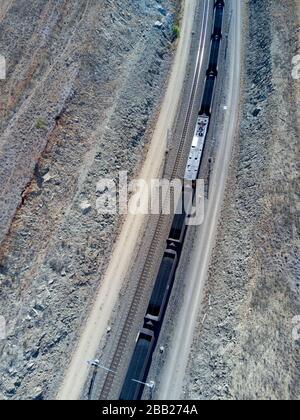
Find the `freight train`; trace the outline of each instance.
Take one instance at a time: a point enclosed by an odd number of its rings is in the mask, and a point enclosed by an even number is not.
[[[182,250],[187,228],[186,219],[187,215],[184,211],[175,215],[167,242],[167,247],[163,256],[157,277],[144,320],[144,326],[137,338],[136,345],[120,395],[120,400],[137,400],[141,399],[144,389],[144,384],[147,378],[158,339],[168,304]],[[220,47],[222,36],[223,17],[225,5],[225,0],[216,0],[214,7],[214,23],[211,41],[210,54],[203,95],[201,106],[197,119],[196,127],[185,172],[184,180],[193,188],[193,183],[198,177],[202,160],[207,134],[209,127],[216,82],[218,74],[218,66]]]

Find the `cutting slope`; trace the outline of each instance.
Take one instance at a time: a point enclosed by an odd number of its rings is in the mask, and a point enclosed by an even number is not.
[[[174,49],[170,41],[178,2],[171,0],[159,1],[101,0],[96,2],[81,0],[17,0],[5,4],[0,14],[0,51],[7,57],[8,75],[6,82],[0,82],[0,178],[1,186],[0,241],[0,313],[7,319],[8,338],[0,343],[0,398],[48,398],[56,392],[58,383],[68,362],[80,327],[85,319],[108,264],[110,255],[121,221],[115,217],[99,215],[96,210],[97,182],[103,177],[115,178],[120,170],[127,170],[131,178],[141,167],[160,102],[161,102]]]

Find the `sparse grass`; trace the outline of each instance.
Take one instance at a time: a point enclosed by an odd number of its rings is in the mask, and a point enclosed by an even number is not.
[[[173,40],[175,40],[179,38],[180,36],[180,28],[178,24],[174,24],[172,30],[173,36]]]
[[[173,42],[180,38],[181,33],[180,31],[182,18],[183,6],[183,0],[179,0],[177,1],[175,17],[174,22],[172,29],[172,40]]]
[[[35,126],[38,130],[44,130],[46,127],[46,121],[44,119],[40,118],[36,121]]]

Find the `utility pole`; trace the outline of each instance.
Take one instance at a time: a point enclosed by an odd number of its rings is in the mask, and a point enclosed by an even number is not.
[[[210,188],[211,177],[212,169],[212,158],[209,158],[208,163],[208,177],[207,194],[207,199],[209,198]]]
[[[140,384],[145,386],[146,387],[150,389],[150,398],[152,401],[153,397],[153,392],[155,388],[155,382],[153,381],[151,381],[148,383],[143,382],[138,380],[132,379],[132,381]]]
[[[99,368],[107,372],[109,372],[115,374],[116,374],[116,372],[101,365],[99,360],[97,358],[96,360],[88,361],[87,360],[87,364],[93,367],[94,367],[93,374],[91,380],[89,389],[88,394],[88,398],[90,401],[91,397],[91,396],[95,382],[96,376]]]

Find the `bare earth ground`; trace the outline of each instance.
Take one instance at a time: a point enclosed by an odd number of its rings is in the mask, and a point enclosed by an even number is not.
[[[299,1],[264,0],[256,1],[249,0],[248,5],[249,15],[245,21],[245,63],[240,132],[235,146],[227,192],[209,277],[203,311],[199,316],[198,330],[194,338],[194,347],[190,357],[189,369],[186,376],[186,397],[196,399],[300,399],[300,342],[294,340],[292,334],[294,317],[300,315],[299,210],[299,161],[300,85],[291,61],[300,51],[300,40]],[[208,316],[203,327],[201,322],[206,312]]]
[[[164,90],[173,52],[170,40],[177,2],[173,0],[132,2],[128,0],[75,1],[55,0],[19,0],[4,3],[0,10],[0,52],[7,58],[8,68],[7,80],[0,83],[0,181],[2,185],[0,223],[0,314],[7,320],[7,339],[0,342],[0,399],[40,399],[53,397],[66,367],[81,325],[86,317],[108,263],[110,253],[120,226],[115,218],[99,216],[95,208],[97,182],[103,177],[115,177],[120,169],[129,171],[129,177],[138,172],[147,149],[147,144]],[[155,25],[157,21],[162,22],[162,28]]]

